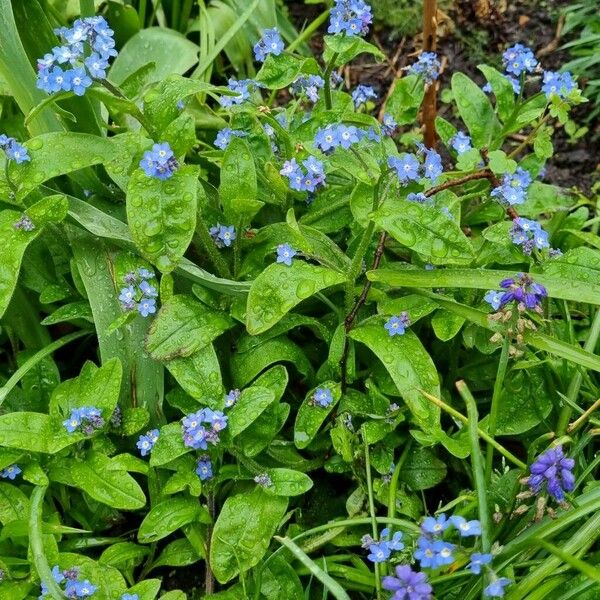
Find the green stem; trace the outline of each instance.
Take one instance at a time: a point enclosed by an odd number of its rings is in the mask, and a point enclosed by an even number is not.
[[[9,393],[26,374],[42,360],[58,349],[75,340],[91,333],[89,331],[81,330],[67,335],[55,341],[41,349],[28,359],[21,367],[17,369],[4,385],[0,389],[0,405],[3,403]]]
[[[396,495],[399,477],[400,472],[408,456],[413,440],[410,436],[395,467],[389,486],[388,503],[388,518],[395,518],[396,506]]]
[[[600,307],[596,312],[590,330],[588,337],[584,345],[584,350],[593,353],[597,344],[600,333]],[[567,393],[567,397],[571,404],[576,403],[576,399],[579,393],[583,378],[581,370],[578,367],[570,383]],[[567,401],[563,407],[560,413],[556,431],[558,437],[565,433],[572,415],[573,410]]]
[[[207,225],[200,214],[198,212],[195,232],[203,248],[208,255],[216,270],[219,276],[228,280],[231,276],[230,269],[226,261],[216,247],[214,241],[210,235],[208,226]]]
[[[374,501],[370,460],[369,447],[367,441],[364,440],[365,463],[369,508],[371,518],[372,532],[373,539],[377,540],[379,536],[378,531]],[[382,591],[379,567],[379,563],[375,562],[374,567],[375,578],[376,596],[378,600],[381,598]]]
[[[138,16],[139,22],[142,28],[146,27],[145,26],[146,10],[147,3],[147,0],[140,0],[138,10]]]
[[[237,278],[240,267],[241,257],[241,244],[243,229],[243,222],[240,220],[237,227],[237,233],[236,237],[234,241],[233,252],[233,273],[234,279]]]
[[[336,61],[339,55],[338,53],[334,53],[326,67],[324,74],[324,94],[326,109],[329,110],[332,108],[331,83],[331,75],[333,71]]]
[[[458,391],[465,403],[467,408],[469,436],[471,447],[471,458],[473,474],[478,501],[479,518],[481,526],[481,533],[482,551],[489,554],[491,546],[490,525],[490,520],[486,488],[486,481],[481,450],[479,443],[478,428],[478,414],[476,402],[469,389],[464,381],[457,381],[456,386]]]
[[[53,576],[44,551],[42,533],[42,510],[44,497],[48,486],[36,486],[31,493],[30,502],[29,529],[29,536],[31,552],[34,564],[41,580],[46,586],[51,597],[56,600],[62,600],[66,597],[56,582]]]
[[[299,35],[295,40],[290,43],[287,49],[288,52],[293,52],[296,48],[307,40],[311,38],[312,34],[326,21],[330,13],[330,9],[328,9],[316,17],[308,27],[302,32]]]
[[[502,391],[508,364],[510,341],[507,334],[504,338],[497,370],[497,374],[494,384],[489,416],[488,429],[490,436],[494,437],[496,433],[499,408]],[[491,478],[493,462],[493,455],[494,449],[492,445],[488,443],[486,458],[486,480],[489,482]]]

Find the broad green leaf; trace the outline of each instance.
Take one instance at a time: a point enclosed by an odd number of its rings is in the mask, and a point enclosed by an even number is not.
[[[155,360],[168,361],[178,357],[186,357],[208,345],[232,325],[232,321],[226,314],[210,309],[203,304],[188,296],[176,295],[164,304],[158,313],[149,330],[145,346],[147,351]]]
[[[323,57],[324,61],[328,64],[335,54],[337,54],[334,64],[336,66],[348,63],[357,56],[363,53],[367,53],[372,55],[379,59],[383,60],[385,57],[379,49],[359,36],[326,35],[324,38],[326,48]]]
[[[271,539],[284,516],[288,505],[288,498],[272,495],[257,486],[252,492],[233,495],[226,499],[214,527],[211,539],[210,558],[211,567],[216,578],[223,585],[240,573],[248,570],[259,563],[269,547]]]
[[[384,206],[374,213],[373,220],[401,244],[417,252],[426,260],[434,264],[468,264],[475,258],[471,243],[454,220],[435,207],[404,200],[396,200],[393,205]]]
[[[19,520],[26,520],[29,516],[29,500],[25,494],[17,487],[9,483],[0,482],[0,523],[4,526],[11,522]]]
[[[515,107],[515,93],[512,84],[508,81],[507,77],[492,67],[485,65],[478,65],[478,69],[483,73],[490,85],[494,94],[496,101],[496,109],[499,117],[504,123],[512,114]]]
[[[459,316],[444,310],[438,310],[433,317],[431,321],[434,332],[437,338],[443,341],[448,341],[455,337],[463,326],[465,319]]]
[[[275,495],[288,497],[301,495],[305,493],[313,487],[313,483],[309,476],[302,472],[284,468],[267,469],[267,474],[271,480],[272,485],[266,487],[265,490],[270,493]]]
[[[446,478],[447,469],[446,465],[435,455],[434,451],[429,448],[416,448],[410,451],[406,460],[400,473],[400,480],[407,484],[414,491],[418,491],[428,489],[433,487],[442,481]]]
[[[137,594],[139,600],[155,600],[160,590],[162,582],[160,579],[147,579],[140,582],[127,590],[127,593],[134,596]]]
[[[197,497],[201,494],[202,488],[202,484],[199,478],[195,472],[195,466],[193,460],[188,461],[184,461],[185,466],[173,474],[162,487],[163,494],[170,495],[185,491],[187,490],[191,496]]]
[[[255,80],[259,82],[269,89],[281,89],[287,87],[292,83],[301,75],[320,74],[319,66],[313,58],[298,57],[287,53],[283,53],[278,56],[269,54],[255,78]]]
[[[112,143],[108,138],[83,133],[65,132],[55,132],[38,136],[26,141],[23,145],[28,149],[31,160],[21,164],[11,163],[9,167],[9,174],[11,181],[15,184],[17,200],[21,200],[42,183],[52,178],[79,170],[89,166],[110,161],[113,152]]]
[[[97,501],[117,509],[134,510],[142,508],[147,501],[141,488],[134,478],[125,471],[111,469],[112,465],[110,457],[96,452],[89,454],[86,461],[73,460],[71,468],[71,472],[75,485],[84,491]]]
[[[553,277],[575,279],[585,282],[600,281],[600,251],[582,246],[568,251],[563,255],[547,261],[543,264],[543,270],[545,274]]]
[[[138,540],[142,543],[152,543],[164,538],[184,526],[204,518],[203,513],[206,512],[202,508],[198,499],[187,497],[171,497],[155,505],[147,514],[138,529]]]
[[[54,454],[67,447],[80,441],[84,436],[79,433],[67,433],[62,423],[62,419],[34,412],[14,412],[0,415],[0,446],[48,454]]]
[[[141,67],[150,62],[154,62],[155,68],[151,75],[151,81],[159,81],[171,74],[183,74],[193,67],[198,61],[198,46],[176,31],[162,27],[151,27],[141,31],[128,40],[115,59],[109,72],[109,80],[118,85]]]
[[[275,393],[269,388],[257,386],[252,386],[243,390],[239,398],[233,407],[228,412],[228,429],[232,437],[237,436],[254,422],[267,408],[271,404],[275,401]]]
[[[216,408],[221,407],[223,402],[224,392],[219,362],[212,343],[188,356],[172,359],[166,363],[166,367],[184,390],[191,396],[203,404]]]
[[[449,146],[451,139],[456,135],[457,131],[456,127],[448,121],[442,117],[437,116],[435,122],[436,131],[443,143],[447,146]]]
[[[65,304],[60,307],[42,320],[41,324],[46,325],[52,325],[65,322],[82,319],[93,323],[93,317],[88,301],[79,301],[76,302]]]
[[[4,314],[11,300],[17,282],[24,253],[31,242],[35,240],[42,231],[45,225],[51,223],[60,223],[66,216],[67,206],[65,197],[61,195],[55,195],[44,198],[24,211],[26,215],[33,222],[35,229],[28,231],[15,228],[15,224],[23,217],[23,213],[12,210],[4,210],[0,212],[0,238],[3,244],[2,255],[0,262],[0,317]]]
[[[409,124],[414,122],[424,97],[425,89],[423,78],[417,75],[409,75],[396,81],[392,92],[386,102],[386,113],[391,115],[399,125]]]
[[[168,179],[163,181],[149,176],[141,169],[136,170],[130,179],[127,191],[127,217],[133,239],[143,256],[156,265],[162,272],[170,272],[178,265],[192,238],[196,222],[196,206],[197,168],[192,166],[182,166]]]
[[[153,569],[161,566],[178,567],[190,565],[195,563],[204,557],[198,554],[194,548],[186,538],[171,541],[162,551],[156,560],[152,564]]]
[[[453,95],[460,115],[468,129],[473,141],[473,145],[478,148],[489,147],[491,143],[497,136],[501,127],[494,113],[493,107],[485,94],[476,83],[463,73],[457,72],[452,77],[451,83]]]
[[[274,325],[287,313],[299,303],[322,289],[343,283],[345,279],[343,275],[327,268],[308,264],[296,258],[289,267],[278,263],[271,264],[257,277],[253,283],[248,296],[246,322],[248,332],[253,335],[264,332]]]
[[[325,388],[331,391],[333,400],[329,406],[323,407],[314,403],[313,396],[317,388],[310,390],[298,410],[296,417],[294,428],[294,442],[297,448],[303,449],[307,447],[317,434],[322,425],[331,413],[340,399],[341,395],[341,389],[340,385],[333,382],[324,382],[317,387],[321,388]]]
[[[131,408],[126,408],[122,409],[121,428],[123,435],[128,436],[137,433],[148,424],[150,415],[147,409],[143,407],[133,407]]]
[[[283,427],[289,416],[291,407],[286,403],[275,403],[269,407],[246,429],[241,433],[236,442],[246,456],[251,457],[256,456],[268,446]]]
[[[355,340],[367,346],[384,365],[418,424],[426,431],[439,428],[439,409],[422,396],[419,390],[423,390],[439,398],[439,382],[437,370],[431,358],[416,335],[409,329],[402,335],[389,336],[384,327],[386,319],[382,317],[373,317],[361,323],[351,331],[350,337]]]
[[[183,444],[181,423],[177,422],[172,422],[160,428],[159,438],[151,452],[150,462],[151,466],[160,466],[170,462],[175,459],[193,450]]]
[[[245,223],[249,222],[264,204],[258,198],[258,193],[256,169],[253,156],[248,143],[240,137],[234,137],[225,150],[221,170],[219,192],[220,199],[226,219],[230,223],[237,224],[241,221]],[[242,234],[238,230],[238,235]]]
[[[149,553],[149,549],[145,546],[141,546],[132,542],[119,542],[110,546],[103,551],[99,558],[99,562],[116,567],[123,567],[128,565],[139,565],[142,561]]]
[[[268,564],[266,564],[262,572],[261,585],[261,594],[267,600],[305,600],[302,584],[295,570],[283,556],[272,556]]]
[[[196,143],[196,126],[194,118],[189,112],[184,112],[171,122],[160,135],[161,140],[169,144],[175,156],[184,157],[193,148]]]
[[[391,316],[398,315],[402,312],[407,312],[409,316],[411,325],[432,312],[437,308],[437,304],[433,301],[421,296],[413,294],[397,298],[390,299],[386,297],[382,301],[378,303],[378,313]]]
[[[509,158],[503,150],[495,150],[488,153],[490,169],[497,175],[501,175],[505,173],[512,173],[516,170],[517,164],[514,160]]]

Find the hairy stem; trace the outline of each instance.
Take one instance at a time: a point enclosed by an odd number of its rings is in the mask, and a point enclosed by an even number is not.
[[[336,61],[338,57],[338,53],[334,53],[326,67],[324,74],[324,94],[326,109],[330,110],[332,107],[331,84],[331,77]]]

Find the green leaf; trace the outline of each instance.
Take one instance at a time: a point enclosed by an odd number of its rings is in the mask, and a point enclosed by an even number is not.
[[[439,382],[437,370],[431,358],[416,335],[408,329],[403,335],[389,336],[384,328],[386,319],[382,317],[374,317],[364,321],[350,332],[351,338],[366,345],[382,362],[418,424],[426,431],[439,428],[439,409],[422,396],[419,390],[423,390],[439,398]]]
[[[145,546],[141,546],[132,542],[119,542],[110,546],[102,552],[98,562],[119,568],[120,567],[126,567],[129,565],[135,566],[139,565],[142,561],[149,553],[149,549]]]
[[[41,325],[53,325],[60,323],[82,319],[93,323],[93,317],[88,301],[79,301],[62,305],[41,321]]]
[[[534,139],[534,152],[537,157],[543,160],[552,157],[554,150],[552,142],[552,136],[553,130],[549,127],[542,127],[537,133]]]
[[[272,484],[264,489],[269,493],[279,496],[284,496],[288,497],[301,495],[305,493],[313,487],[313,483],[309,476],[302,472],[284,468],[267,469],[267,474],[271,480]]]
[[[139,600],[155,600],[160,590],[162,581],[159,579],[147,579],[138,583],[129,589],[127,592],[132,595],[138,594]]]
[[[310,390],[298,410],[296,417],[294,428],[294,442],[297,448],[303,449],[307,447],[317,434],[320,428],[341,398],[341,389],[340,385],[333,382],[325,382],[319,385],[319,388],[325,388],[331,391],[333,400],[329,406],[323,407],[314,403],[313,396],[317,388]]]
[[[204,557],[198,554],[194,548],[186,538],[171,541],[162,551],[152,565],[152,569],[163,566],[176,567],[180,567],[194,564]]]
[[[123,470],[113,470],[113,464],[110,458],[105,455],[96,452],[90,454],[85,461],[76,460],[72,462],[71,472],[75,485],[84,491],[96,500],[114,508],[128,510],[136,510],[142,508],[147,501],[141,488],[133,477]]]
[[[285,53],[283,53],[278,56],[269,54],[255,78],[255,80],[261,83],[268,89],[281,89],[287,87],[297,79],[300,75],[319,74],[320,72],[319,66],[313,58],[300,57]]]
[[[156,265],[162,272],[170,272],[178,265],[192,238],[196,222],[196,206],[197,168],[192,166],[182,166],[168,179],[163,181],[146,175],[142,169],[136,170],[130,179],[127,191],[127,217],[133,239],[143,256]]]
[[[252,457],[257,455],[265,449],[273,440],[277,434],[283,427],[289,416],[291,407],[286,403],[275,403],[269,407],[246,429],[240,435],[236,442],[238,444],[245,456]]]
[[[562,255],[547,261],[543,264],[543,268],[544,274],[558,278],[567,278],[587,282],[596,280],[600,281],[600,251],[582,246],[568,251]]]
[[[426,260],[434,264],[468,264],[474,259],[474,252],[471,243],[454,220],[435,207],[404,200],[398,200],[392,205],[384,206],[374,213],[373,220],[401,244],[417,252]]]
[[[478,69],[483,73],[490,85],[496,99],[496,109],[502,122],[506,122],[513,113],[515,105],[515,94],[512,85],[508,80],[507,77],[495,69],[487,65],[478,65]]]
[[[517,165],[516,161],[508,158],[505,152],[501,150],[495,150],[490,152],[489,153],[489,168],[497,175],[501,175],[507,173],[513,173],[516,169]]]
[[[233,495],[226,499],[214,527],[211,539],[210,564],[217,580],[223,584],[231,580],[241,572],[245,572],[259,563],[269,547],[271,539],[284,516],[288,505],[287,498],[272,495],[257,486],[252,492]]]
[[[308,264],[296,258],[289,267],[278,263],[271,264],[254,280],[248,296],[246,322],[248,332],[253,335],[264,332],[274,325],[287,313],[299,303],[322,289],[345,282],[344,276],[328,268]]]
[[[155,505],[148,513],[140,525],[138,532],[138,540],[142,543],[152,543],[157,541],[166,537],[180,528],[193,522],[199,521],[204,511],[197,499],[186,497],[171,497]]]
[[[448,341],[454,338],[458,333],[466,320],[464,318],[444,310],[438,310],[433,317],[431,321],[434,332],[437,338],[443,341]]]
[[[221,176],[219,190],[220,201],[226,218],[229,223],[237,224],[241,221],[247,224],[265,203],[257,199],[258,193],[256,169],[253,156],[248,143],[240,137],[234,137],[225,150],[221,170]]]
[[[375,46],[369,43],[360,36],[324,35],[325,49],[323,59],[327,64],[332,59],[334,54],[338,54],[333,65],[337,66],[348,63],[360,54],[367,53],[372,55],[381,60],[385,58],[384,54]]]
[[[386,102],[386,113],[391,115],[399,125],[409,124],[415,121],[425,93],[425,88],[423,78],[417,75],[409,75],[398,80],[397,79],[392,92]]]
[[[407,484],[414,491],[418,491],[432,488],[445,479],[447,471],[447,467],[442,461],[438,459],[433,450],[429,448],[417,448],[410,451],[406,461],[400,473],[400,480]]]
[[[4,526],[11,522],[19,520],[27,520],[29,515],[29,500],[19,488],[9,483],[0,482],[0,523]]]
[[[208,345],[232,325],[231,319],[222,312],[213,310],[185,295],[176,295],[163,305],[153,322],[149,330],[145,346],[147,351],[155,360],[168,361],[178,357],[186,357]]]
[[[183,444],[181,423],[177,422],[172,422],[160,428],[159,438],[151,452],[150,462],[151,466],[160,466],[170,462],[175,459],[193,450]]]
[[[451,84],[454,97],[460,116],[470,132],[474,146],[478,148],[490,147],[492,141],[497,137],[501,127],[495,115],[489,100],[479,86],[463,73],[457,72],[452,77]]]
[[[237,436],[254,422],[267,408],[271,404],[275,401],[275,394],[271,389],[259,386],[253,386],[243,390],[238,400],[228,413],[228,429],[232,437]]]
[[[261,594],[267,600],[305,600],[304,591],[300,580],[294,569],[283,556],[273,555],[262,571],[261,586]]]

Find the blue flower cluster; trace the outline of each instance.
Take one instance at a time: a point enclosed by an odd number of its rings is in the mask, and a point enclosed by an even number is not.
[[[408,73],[411,74],[420,75],[423,79],[426,85],[430,85],[434,81],[438,79],[441,67],[441,64],[436,53],[434,52],[422,52],[419,56],[416,63],[415,63],[408,68]]]
[[[392,337],[396,335],[403,335],[410,324],[410,319],[408,314],[405,310],[396,316],[392,316],[385,324],[384,327],[388,332],[389,336]]]
[[[229,247],[236,238],[235,226],[231,225],[231,226],[222,225],[219,223],[209,229],[209,233],[213,240],[215,244],[218,248]]]
[[[17,464],[13,464],[1,470],[0,471],[0,478],[6,479],[13,480],[23,471]]]
[[[517,77],[524,73],[533,73],[538,65],[538,62],[531,49],[519,43],[518,43],[508,48],[504,53],[502,57],[504,66],[507,73],[517,76]]]
[[[338,147],[345,149],[349,149],[351,145],[359,142],[366,134],[365,132],[352,125],[349,126],[342,124],[336,125],[329,125],[324,128],[318,129],[315,135],[314,146],[326,153],[327,153]]]
[[[35,225],[27,215],[22,215],[13,225],[13,227],[18,230],[23,230],[21,231],[29,232],[35,230]]]
[[[426,574],[421,572],[413,571],[409,565],[399,565],[395,567],[395,576],[385,576],[382,581],[382,585],[383,589],[393,592],[390,600],[431,600],[433,591],[432,587],[428,582]]]
[[[450,146],[460,155],[465,153],[472,149],[472,142],[470,136],[459,130],[450,140]]]
[[[489,290],[483,299],[490,304],[494,310],[499,310],[511,302],[516,302],[519,310],[533,309],[539,312],[541,309],[541,304],[544,298],[547,297],[547,291],[544,286],[534,281],[529,274],[523,273],[519,273],[513,278],[507,278],[501,281],[499,285],[504,291]]]
[[[563,73],[549,71],[545,71],[543,75],[543,84],[541,89],[545,93],[547,98],[550,99],[555,95],[564,100],[577,86],[577,84],[570,72],[561,72]]]
[[[268,488],[272,486],[273,484],[272,480],[268,474],[266,473],[261,473],[263,474],[256,475],[254,478],[254,482],[264,488]]]
[[[390,528],[384,528],[381,533],[378,541],[373,540],[370,536],[364,536],[362,540],[363,546],[369,550],[368,560],[375,563],[379,563],[387,561],[390,557],[393,551],[399,551],[405,548],[402,542],[402,532],[398,531],[390,538]]]
[[[312,406],[318,406],[322,408],[326,408],[330,406],[333,401],[333,396],[331,391],[327,388],[317,388],[313,394],[311,400]]]
[[[172,150],[167,142],[154,144],[152,150],[145,152],[139,166],[143,169],[147,176],[154,177],[161,180],[169,179],[180,166]]]
[[[418,144],[419,154],[425,156],[425,161],[421,164],[416,154],[409,153],[405,153],[399,157],[393,156],[388,157],[388,166],[396,171],[396,174],[401,184],[405,185],[412,181],[417,181],[424,177],[434,182],[443,172],[441,156],[435,150],[427,148],[423,144]]]
[[[155,283],[155,274],[151,271],[145,268],[141,268],[134,272],[129,272],[122,278],[126,286],[121,288],[119,298],[123,310],[128,311],[137,310],[141,316],[145,318],[156,312],[156,299],[159,295],[156,287],[149,282],[152,281]]]
[[[209,408],[204,408],[196,412],[188,415],[182,420],[182,433],[184,445],[196,449],[207,450],[209,443],[216,445],[220,440],[219,433],[227,427],[228,417],[220,411],[214,411]]]
[[[136,445],[139,450],[142,457],[147,456],[152,450],[159,438],[159,429],[153,429],[140,436],[136,444]]]
[[[362,85],[357,85],[355,89],[352,91],[351,95],[355,108],[357,109],[361,106],[366,104],[369,99],[376,100],[378,96],[372,86]]]
[[[49,93],[53,93],[61,91],[70,91],[81,97],[92,83],[92,78],[105,79],[110,57],[116,56],[115,42],[113,38],[114,32],[110,29],[106,20],[100,16],[95,16],[76,20],[71,28],[62,27],[54,31],[64,44],[53,48],[51,53],[38,60],[38,74],[37,87]],[[58,65],[67,65],[72,68],[64,69]],[[86,51],[89,46],[91,53],[86,56]]]
[[[335,34],[344,33],[348,36],[364,35],[368,33],[369,25],[372,23],[373,17],[370,6],[363,0],[335,0],[335,4],[331,10],[330,17],[330,21],[328,29],[328,33]]]
[[[198,458],[195,471],[201,481],[205,481],[211,479],[213,475],[212,463],[208,455],[202,455]]]
[[[491,195],[497,198],[502,202],[511,206],[523,204],[527,198],[527,191],[532,181],[530,172],[518,166],[514,174],[506,173],[503,177],[500,185],[492,190]]]
[[[250,98],[250,95],[254,88],[259,88],[263,86],[261,84],[252,79],[237,80],[231,77],[228,82],[228,89],[235,93],[235,95],[224,95],[219,98],[220,105],[226,108],[228,108],[232,106],[241,104]]]
[[[63,587],[65,596],[70,599],[83,598],[87,598],[91,596],[99,589],[88,580],[79,581],[79,569],[76,567],[70,569],[62,570],[57,565],[52,568],[52,576],[55,582]],[[38,600],[50,597],[50,593],[45,583],[41,582],[41,593]]]
[[[291,266],[293,258],[295,257],[297,253],[288,243],[284,243],[277,246],[276,251],[277,255],[276,262],[283,264],[287,266]]]
[[[573,474],[573,469],[575,465],[575,461],[571,458],[565,457],[562,447],[559,445],[546,451],[537,457],[530,467],[530,475],[528,479],[528,484],[533,492],[539,494],[545,487],[550,496],[560,502],[564,500],[565,492],[569,492],[573,490],[575,486],[575,478]]]
[[[315,192],[319,186],[323,186],[325,182],[324,164],[313,156],[310,156],[302,162],[303,169],[294,158],[285,162],[282,169],[280,170],[280,174],[288,178],[291,189],[301,191]]]
[[[513,243],[520,246],[525,254],[529,255],[534,248],[541,250],[544,248],[549,248],[548,233],[544,231],[540,224],[535,221],[520,217],[513,219],[513,226],[510,233]]]
[[[0,147],[5,153],[8,160],[12,160],[19,164],[29,161],[31,160],[26,148],[17,142],[15,138],[7,136],[4,134],[0,134]]]
[[[224,151],[227,148],[233,137],[245,137],[248,135],[246,132],[239,130],[234,130],[230,128],[222,128],[218,133],[214,142],[214,145]]]
[[[100,410],[101,409],[94,407],[73,408],[69,418],[63,421],[63,425],[69,433],[80,431],[87,435],[90,435],[105,426],[105,422]]]
[[[319,99],[319,90],[323,88],[325,83],[322,77],[315,75],[304,75],[299,77],[291,84],[290,89],[291,93],[296,96],[306,96],[311,102],[316,103]]]
[[[275,28],[265,30],[261,39],[253,47],[255,59],[260,62],[264,62],[268,54],[272,54],[278,56],[284,51],[284,43],[279,32],[276,28]]]
[[[225,408],[231,408],[236,404],[239,399],[241,395],[241,391],[238,389],[232,389],[226,394],[225,399],[225,403],[224,401]]]

